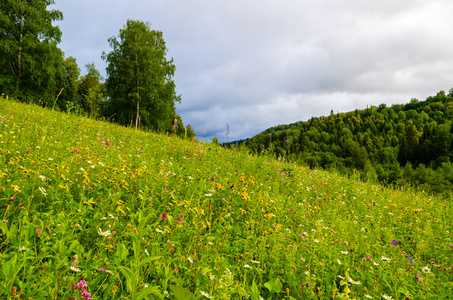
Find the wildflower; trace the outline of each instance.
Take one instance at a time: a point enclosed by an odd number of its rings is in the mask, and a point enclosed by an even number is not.
[[[319,240],[317,239],[312,240],[316,243],[319,243]]]
[[[365,297],[370,299],[374,299],[373,298],[372,296],[366,294]]]
[[[413,263],[413,259],[412,258],[408,258],[409,262]]]
[[[207,293],[208,292],[201,291],[199,292],[205,297],[210,299],[212,298],[214,298]]]
[[[260,262],[255,260],[251,260],[251,262],[256,264],[260,264]]]
[[[162,219],[164,222],[167,218],[167,214],[166,213],[162,213]]]
[[[305,260],[302,256],[301,261],[304,262],[305,262]]]
[[[81,272],[81,270],[73,266],[71,266],[70,269],[75,272]]]
[[[390,296],[384,295],[382,295],[383,298],[387,300],[392,300],[394,299]]]
[[[100,230],[102,229],[100,228],[99,227],[97,231],[99,235],[107,237],[107,236],[111,235],[111,231],[110,230],[104,231]]]
[[[392,243],[394,246],[397,246],[398,242],[395,240],[393,240]]]
[[[342,264],[340,260],[338,259],[337,258],[337,262],[340,266]]]
[[[99,271],[105,271],[105,268],[100,268]]]
[[[44,196],[48,196],[47,195],[45,188],[41,187],[38,188]]]
[[[210,280],[214,280],[215,279],[215,275],[214,275],[211,273],[209,277],[210,277]]]
[[[36,229],[36,233],[41,233],[42,230],[40,229]]]
[[[144,250],[144,251],[147,256],[149,256],[150,255],[147,249]]]
[[[341,251],[341,252],[343,255],[347,255],[348,253],[348,251]]]
[[[20,247],[19,248],[19,252],[27,251],[28,249],[24,246]]]
[[[426,266],[422,268],[422,271],[425,273],[431,273],[431,269],[427,266]]]
[[[390,262],[391,260],[392,259],[382,256],[381,256],[380,260],[387,262]]]
[[[191,260],[191,257],[186,258],[188,259],[190,263],[193,263],[194,262],[192,258]]]
[[[243,266],[245,267],[243,268],[249,268],[250,270],[251,266],[247,264]]]
[[[348,281],[350,282],[350,283],[358,285],[362,283],[359,281],[355,281],[350,278],[349,279]]]

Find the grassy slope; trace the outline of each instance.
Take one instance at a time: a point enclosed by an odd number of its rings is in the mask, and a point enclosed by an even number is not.
[[[72,288],[83,277],[93,299],[137,299],[169,296],[175,299],[190,299],[190,294],[200,299],[207,293],[217,299],[239,298],[250,294],[252,299],[266,298],[325,299],[338,296],[362,299],[367,295],[380,300],[384,294],[397,299],[441,299],[453,294],[453,247],[451,239],[452,213],[451,203],[411,191],[393,191],[343,178],[333,173],[316,171],[263,157],[257,158],[242,152],[156,134],[140,132],[110,124],[0,99],[0,160],[1,164],[0,213],[0,298],[12,298],[14,293],[35,299],[66,299],[80,296],[80,291]]]

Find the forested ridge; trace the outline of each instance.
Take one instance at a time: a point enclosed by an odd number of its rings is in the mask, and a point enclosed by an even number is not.
[[[412,185],[429,192],[448,193],[453,192],[453,88],[448,94],[443,91],[438,92],[436,96],[430,96],[424,102],[413,98],[408,104],[397,104],[389,106],[383,104],[345,113],[332,113],[328,116],[314,117],[308,121],[272,127],[244,142],[254,154],[267,153],[316,168],[335,169],[344,174],[352,174],[357,171],[364,180],[372,180],[400,186]]]

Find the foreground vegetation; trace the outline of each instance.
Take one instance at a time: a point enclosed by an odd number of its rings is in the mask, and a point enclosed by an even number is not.
[[[138,131],[73,115],[64,114],[0,98],[0,159],[1,163],[0,214],[0,298],[7,299],[170,299],[328,299],[333,298],[354,299],[447,299],[453,292],[453,243],[451,239],[452,211],[451,202],[416,191],[392,190],[342,177],[325,171],[312,170],[265,156],[255,157],[241,151],[173,137]]]

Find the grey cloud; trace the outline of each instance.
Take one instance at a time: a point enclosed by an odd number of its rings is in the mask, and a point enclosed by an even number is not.
[[[185,124],[191,124],[197,133],[205,132],[205,141],[215,136],[225,142],[226,122],[231,126],[229,140],[247,138],[269,127],[308,119],[314,116],[328,115],[331,110],[342,112],[371,105],[404,103],[415,97],[421,100],[453,85],[453,45],[449,32],[453,26],[453,1],[391,0],[371,1],[355,0],[321,0],[243,1],[203,0],[183,1],[171,0],[137,1],[104,0],[60,0],[54,8],[62,10],[66,19],[59,24],[63,32],[62,50],[68,55],[76,57],[80,67],[93,60],[103,73],[106,64],[100,59],[101,51],[110,51],[107,38],[116,36],[128,18],[151,22],[153,29],[161,30],[177,69],[175,79],[177,90],[182,96],[182,103],[176,107]]]

